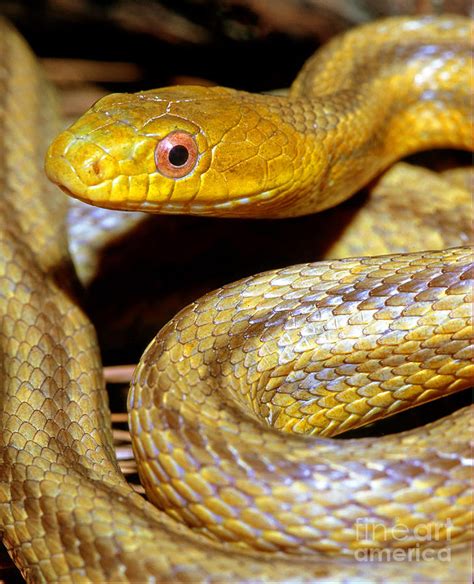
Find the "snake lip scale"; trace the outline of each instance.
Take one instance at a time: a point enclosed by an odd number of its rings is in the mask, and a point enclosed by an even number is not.
[[[1,422],[0,523],[3,542],[27,582],[468,582],[472,533],[472,452],[469,444],[472,407],[465,408],[421,428],[375,438],[332,440],[336,434],[472,386],[474,377],[472,331],[473,251],[469,245],[471,198],[463,180],[398,163],[384,174],[327,256],[316,262],[271,270],[218,288],[182,309],[149,344],[134,374],[129,395],[129,422],[135,456],[148,501],[134,492],[120,473],[114,453],[108,407],[95,331],[74,296],[66,229],[67,199],[52,182],[77,199],[108,208],[237,217],[292,217],[335,207],[405,155],[425,148],[454,147],[472,151],[472,20],[444,15],[430,18],[395,17],[360,26],[332,40],[305,64],[287,96],[256,95],[224,88],[178,87],[104,97],[69,128],[61,132],[53,94],[28,47],[10,25],[0,21],[0,356]]]

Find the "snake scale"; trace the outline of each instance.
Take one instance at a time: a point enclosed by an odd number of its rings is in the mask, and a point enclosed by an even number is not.
[[[472,411],[467,407],[425,427],[383,437],[336,441],[331,435],[470,386],[474,376],[472,361],[472,249],[461,241],[451,249],[323,261],[270,271],[220,288],[183,309],[152,341],[134,375],[130,396],[130,423],[140,475],[153,506],[130,488],[118,470],[113,451],[107,402],[94,330],[75,299],[75,282],[66,251],[65,197],[44,178],[41,159],[58,126],[54,99],[25,43],[2,21],[0,39],[0,311],[1,449],[0,522],[3,541],[27,582],[236,582],[276,581],[309,582],[469,581],[471,513],[469,426]],[[448,16],[428,19],[396,18],[368,24],[332,41],[306,64],[287,98],[252,95],[227,89],[175,88],[105,98],[53,142],[47,154],[47,175],[76,197],[103,206],[177,213],[267,216],[299,215],[328,207],[346,198],[401,156],[422,148],[444,146],[472,149],[471,78],[472,22]],[[379,550],[431,552],[427,557],[363,561],[365,552]]]

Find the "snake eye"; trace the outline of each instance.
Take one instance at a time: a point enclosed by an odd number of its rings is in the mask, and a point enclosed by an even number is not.
[[[173,131],[157,143],[155,151],[155,162],[157,170],[165,176],[172,178],[180,178],[186,176],[194,167],[197,161],[198,155],[198,150],[196,142],[193,136],[186,132],[180,131]]]

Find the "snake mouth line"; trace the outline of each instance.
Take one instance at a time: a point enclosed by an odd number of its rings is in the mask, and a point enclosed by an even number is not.
[[[182,214],[187,213],[195,215],[210,216],[217,215],[226,217],[241,216],[247,206],[260,202],[265,203],[277,196],[276,190],[268,190],[258,193],[232,198],[220,203],[215,202],[216,198],[209,196],[209,200],[200,202],[190,201],[175,202],[171,200],[163,201],[146,199],[142,200],[132,200],[125,198],[114,200],[110,198],[110,185],[114,180],[109,179],[99,185],[88,186],[80,179],[71,163],[63,156],[57,156],[47,159],[46,171],[49,179],[55,184],[67,195],[90,205],[120,211],[142,211],[165,214]],[[262,205],[262,215],[265,210]]]
[[[131,212],[146,212],[154,214],[179,215],[186,214],[198,216],[218,216],[224,218],[238,218],[244,216],[248,218],[248,214],[244,211],[249,204],[255,205],[256,199],[264,203],[275,197],[275,191],[266,191],[256,195],[241,197],[218,204],[212,202],[192,203],[180,202],[180,203],[152,201],[147,200],[141,201],[120,200],[116,201],[108,199],[98,199],[92,197],[88,194],[82,195],[76,190],[72,190],[63,184],[56,182],[57,186],[67,195],[82,202],[96,207],[118,211]],[[261,214],[257,215],[254,211],[254,218],[265,218],[267,214],[266,208],[262,204]]]
[[[91,194],[82,195],[79,189],[67,187],[64,182],[56,181],[50,176],[50,178],[66,195],[92,205],[105,208],[119,210],[134,210],[136,211],[145,210],[149,212],[170,213],[168,214],[188,212],[199,214],[204,214],[208,209],[210,213],[214,209],[230,210],[235,207],[244,206],[256,200],[268,200],[274,193],[271,191],[266,191],[261,194],[241,197],[217,204],[211,201],[208,203],[188,203],[184,202],[180,203],[152,201],[147,200],[141,201],[132,201],[124,199],[118,201],[114,201],[107,199],[97,199],[89,195]],[[76,176],[75,182],[82,182]],[[82,185],[84,191],[86,186]]]
[[[100,206],[117,209],[141,211],[164,214],[188,214],[202,216],[217,216],[225,218],[239,217],[243,215],[248,218],[248,214],[245,211],[248,205],[254,205],[259,202],[264,203],[276,197],[276,191],[272,190],[268,190],[260,193],[242,196],[230,199],[221,203],[215,203],[214,197],[210,197],[208,202],[174,202],[169,200],[164,202],[149,200],[145,200],[141,202],[123,201],[116,204],[113,202],[100,202]],[[266,210],[262,205],[262,218]],[[91,201],[92,205],[97,203]]]

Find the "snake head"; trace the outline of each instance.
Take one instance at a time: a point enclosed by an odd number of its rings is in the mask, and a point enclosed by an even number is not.
[[[46,171],[49,178],[74,197],[97,206],[162,213],[178,213],[237,216],[241,215],[266,216],[279,214],[267,211],[288,187],[303,180],[304,158],[307,139],[283,120],[285,98],[256,95],[224,88],[209,88],[193,86],[178,86],[132,94],[113,94],[101,99],[73,125],[58,136],[49,148],[46,158]]]

